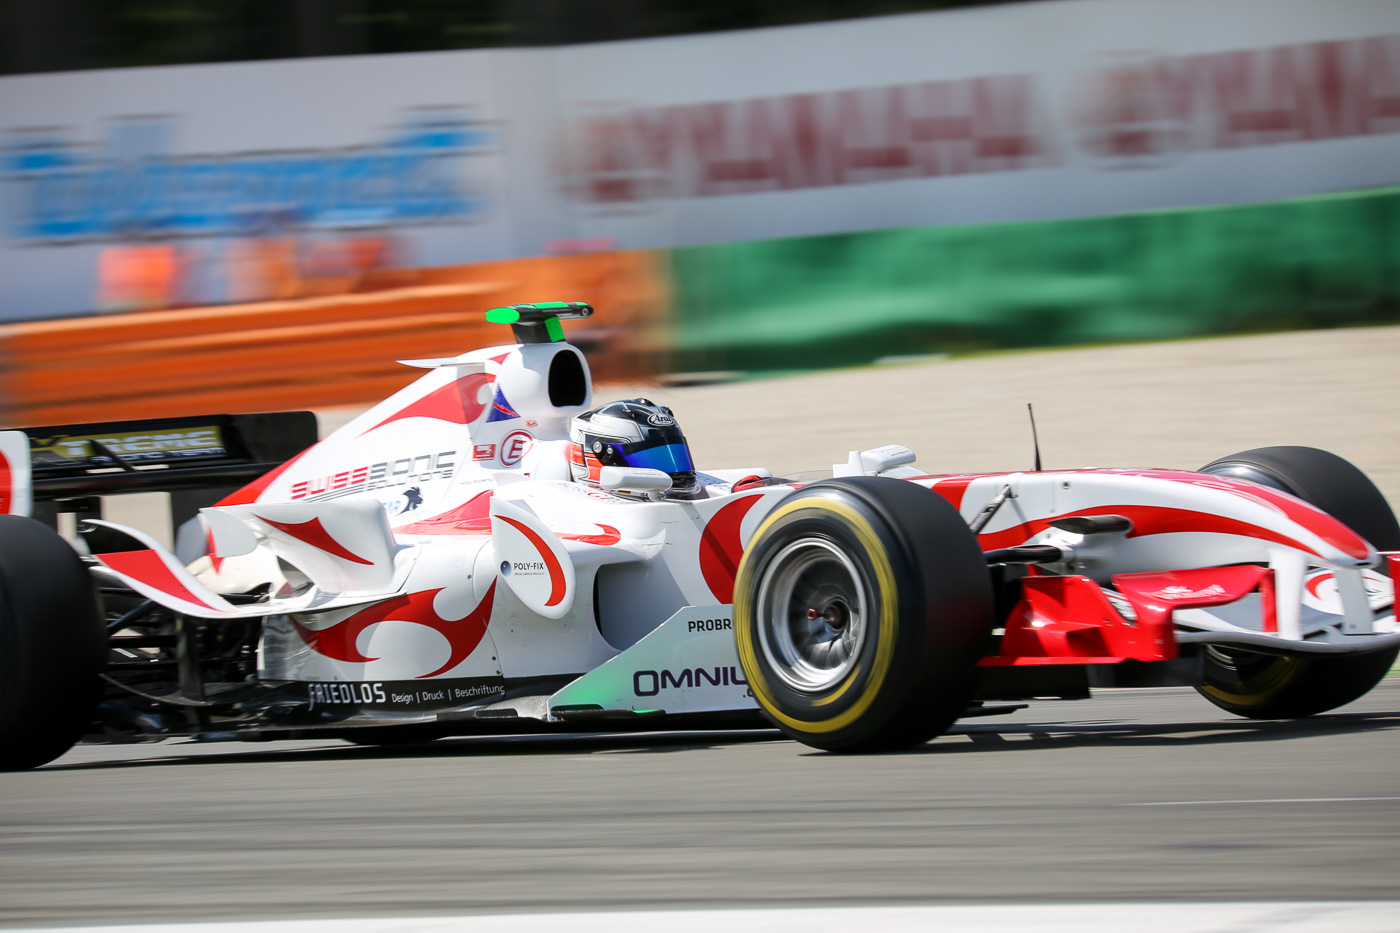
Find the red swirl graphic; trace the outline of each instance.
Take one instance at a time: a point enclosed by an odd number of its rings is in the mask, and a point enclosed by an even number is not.
[[[204,525],[206,551],[211,563],[211,567],[216,574],[220,572],[220,568],[224,558],[218,556],[212,528],[207,524]]]
[[[502,515],[496,516],[521,532],[530,542],[539,553],[547,568],[551,582],[551,593],[544,606],[558,605],[563,599],[566,593],[566,587],[562,566],[550,547],[540,536],[527,526],[520,522]]]
[[[8,458],[0,452],[0,514],[9,514],[13,507],[13,480],[11,467]]]
[[[755,495],[731,502],[719,509],[706,525],[700,539],[698,559],[703,578],[717,601],[730,604],[733,600],[733,588],[738,564],[743,552],[743,543],[740,537],[740,526],[746,515],[763,496]]]
[[[1315,554],[1315,550],[1283,534],[1243,521],[1203,512],[1159,506],[1108,505],[1076,510],[1072,514],[1078,516],[1120,514],[1132,520],[1133,528],[1125,537],[1188,533],[1209,533],[1233,535],[1269,541]],[[979,546],[984,550],[1020,545],[1049,527],[1050,518],[1032,520],[1009,528],[978,535]]]
[[[130,551],[105,553],[97,555],[98,561],[117,572],[162,592],[176,599],[213,609],[221,609],[190,589],[180,580],[157,552],[148,548]]]
[[[490,504],[493,491],[488,490],[474,496],[466,502],[439,515],[394,528],[395,534],[432,535],[490,535]]]
[[[480,402],[477,397],[481,387],[494,381],[494,377],[486,374],[474,373],[442,386],[410,404],[403,409],[362,432],[361,436],[393,422],[415,417],[428,418],[461,425],[472,424],[485,411],[490,402]]]
[[[364,565],[372,565],[373,561],[362,558],[347,549],[332,537],[323,526],[319,518],[314,517],[306,522],[296,523],[287,523],[279,522],[260,516],[255,516],[260,520],[294,538],[309,544],[327,553],[345,560]]]
[[[556,532],[556,536],[562,539],[603,546],[610,546],[618,543],[621,539],[620,531],[616,527],[601,523],[596,525],[600,530],[600,534],[577,534]]]
[[[451,670],[471,655],[485,635],[493,605],[495,585],[494,581],[479,605],[464,618],[454,621],[442,618],[434,608],[435,598],[444,588],[403,595],[370,606],[325,629],[317,630],[308,629],[293,617],[293,623],[302,640],[315,652],[338,661],[354,663],[366,663],[380,659],[363,655],[357,647],[358,637],[370,626],[383,621],[403,621],[427,626],[443,635],[451,647],[450,657],[442,666],[419,678],[431,678]]]

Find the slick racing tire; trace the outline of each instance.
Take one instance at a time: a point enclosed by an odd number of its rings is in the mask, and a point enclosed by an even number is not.
[[[1262,719],[1299,718],[1321,713],[1354,701],[1372,689],[1390,670],[1400,652],[1400,648],[1347,656],[1289,656],[1267,655],[1244,650],[1213,647],[1206,650],[1204,682],[1196,689],[1216,706],[1244,717]],[[1336,455],[1315,448],[1282,446],[1249,450],[1217,460],[1202,468],[1199,472],[1255,482],[1287,492],[1322,509],[1358,533],[1379,550],[1400,550],[1400,526],[1383,495],[1361,470]]]
[[[0,770],[13,771],[38,767],[62,755],[79,739],[96,711],[107,651],[107,637],[93,580],[74,550],[50,528],[30,518],[0,514]]]
[[[741,665],[762,711],[787,735],[815,748],[845,752],[888,751],[919,744],[946,730],[970,703],[978,660],[986,653],[992,622],[993,598],[989,573],[978,543],[957,511],[938,495],[904,480],[855,476],[811,484],[781,501],[760,525],[737,570],[734,597],[735,636]]]

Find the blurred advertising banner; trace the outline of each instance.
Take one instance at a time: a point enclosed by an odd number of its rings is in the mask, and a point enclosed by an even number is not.
[[[354,282],[376,263],[418,269],[552,254],[559,243],[592,244],[589,249],[647,250],[916,227],[1016,223],[1201,206],[1257,203],[1400,183],[1400,3],[1388,0],[1059,0],[773,29],[533,50],[443,52],[36,75],[0,79],[0,320],[304,297],[331,291],[304,284],[311,275]]]
[[[625,246],[676,246],[914,226],[1034,221],[1166,208],[1272,200],[1400,182],[1400,4],[1386,0],[1181,0],[1138,3],[1091,0],[1007,6],[650,42],[565,48],[557,52],[563,85],[560,157],[579,235],[609,235]]]
[[[43,317],[92,311],[100,267],[114,269],[103,284],[119,311],[148,305],[142,291],[157,243],[178,248],[182,285],[166,304],[194,305],[246,299],[247,281],[236,270],[247,255],[294,234],[299,252],[326,256],[318,245],[386,230],[399,234],[400,262],[447,266],[466,256],[482,260],[513,255],[505,193],[501,113],[491,89],[492,55],[472,54],[243,63],[24,76],[0,80],[0,276],[3,317]],[[258,297],[283,297],[271,285]]]

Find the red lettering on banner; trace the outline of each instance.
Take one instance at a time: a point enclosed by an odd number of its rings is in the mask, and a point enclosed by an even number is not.
[[[1400,132],[1400,80],[1400,60],[1399,37],[1366,39],[1362,70],[1363,109],[1361,132],[1373,134]]]
[[[1175,58],[1117,61],[1102,67],[1081,83],[1071,115],[1083,151],[1114,166],[1147,165],[1172,154],[1347,138],[1361,135],[1400,132],[1400,35],[1349,41],[1334,41]]]
[[[978,160],[984,171],[1013,170],[1031,167],[1038,148],[1032,129],[1033,118],[1030,80],[1021,77],[976,79],[973,83],[974,121]]]
[[[685,110],[685,123],[688,133],[685,141],[689,143],[701,168],[698,194],[703,195],[718,193],[715,189],[733,174],[728,165],[725,135],[726,112],[733,106],[721,103],[711,103],[690,107]]]
[[[625,206],[663,197],[709,197],[1049,167],[1057,164],[1057,148],[1040,86],[1032,75],[1004,75],[656,108],[589,110],[575,122],[574,137],[565,148],[570,196],[582,203]],[[1085,154],[1108,167],[1156,166],[1190,152],[1296,143],[1400,132],[1400,35],[1179,56],[1118,55],[1080,79],[1068,111],[1073,139]]]
[[[1304,81],[1305,105],[1307,116],[1304,127],[1305,138],[1312,140],[1354,135],[1356,131],[1355,108],[1350,106],[1345,65],[1345,45],[1338,42],[1323,42],[1311,46],[1311,65],[1314,79],[1309,83]]]
[[[1214,137],[1208,148],[1230,148],[1241,144],[1243,135],[1248,129],[1252,102],[1249,97],[1249,76],[1250,56],[1248,52],[1228,52],[1205,59],[1214,96],[1213,109],[1217,119]]]
[[[787,127],[787,134],[775,134],[776,157],[780,163],[784,189],[795,189],[827,186],[835,183],[835,173],[829,155],[831,149],[829,128],[823,123],[821,115],[821,97],[812,93],[781,98],[782,115]]]
[[[660,196],[703,197],[869,183],[970,172],[1009,171],[1055,164],[1037,87],[1032,76],[1017,75],[719,102],[584,116],[567,150],[570,195],[582,202],[623,204]]]

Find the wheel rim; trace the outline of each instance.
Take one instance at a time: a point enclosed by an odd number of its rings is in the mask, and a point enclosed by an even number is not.
[[[764,568],[758,589],[757,614],[759,644],[771,670],[789,687],[807,693],[824,692],[846,677],[856,667],[866,635],[868,603],[860,574],[853,562],[828,539],[806,538],[785,546]]]

